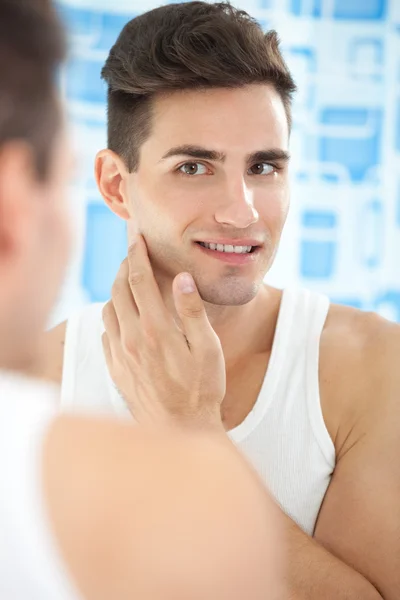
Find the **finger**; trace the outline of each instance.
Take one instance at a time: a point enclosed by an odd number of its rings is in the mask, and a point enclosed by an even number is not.
[[[122,334],[122,332],[131,331],[138,327],[138,319],[139,315],[136,304],[131,291],[128,280],[129,276],[129,270],[128,261],[126,258],[121,264],[112,288],[112,303],[118,323],[119,334]]]
[[[213,331],[207,315],[203,301],[200,296],[192,276],[188,273],[181,273],[174,279],[173,286],[173,291],[175,306],[183,326],[185,335],[188,340],[190,348],[202,347],[212,339],[211,335]]]
[[[112,370],[112,366],[113,362],[112,355],[111,347],[109,339],[107,333],[103,333],[102,337],[102,341],[103,351],[108,369],[110,373]]]
[[[119,338],[120,334],[120,329],[118,320],[113,303],[111,300],[104,305],[102,312],[102,317],[104,326],[106,331],[109,338]]]
[[[128,253],[129,276],[128,281],[141,318],[147,317],[153,321],[157,321],[160,317],[165,318],[166,312],[166,308],[159,288],[154,275],[143,236],[138,235],[135,243],[130,246]]]

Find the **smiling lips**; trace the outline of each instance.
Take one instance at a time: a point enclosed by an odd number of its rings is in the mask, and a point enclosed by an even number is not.
[[[197,242],[202,251],[215,258],[233,264],[245,264],[253,261],[261,248],[261,244],[259,241],[251,239],[244,239],[242,240],[218,240],[210,242],[205,242],[201,241]]]
[[[250,253],[253,247],[252,245],[240,245],[220,244],[203,242],[199,242],[202,246],[211,250],[220,252],[241,254],[244,253]]]

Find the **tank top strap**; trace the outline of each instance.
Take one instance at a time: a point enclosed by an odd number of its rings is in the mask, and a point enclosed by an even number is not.
[[[268,415],[276,402],[282,404],[281,408],[295,397],[305,397],[307,404],[303,408],[309,412],[313,432],[326,458],[332,461],[332,442],[325,426],[320,403],[318,372],[320,338],[329,308],[329,299],[325,296],[301,288],[287,288],[283,291],[268,368],[257,400],[252,410],[243,422],[229,433],[234,442],[244,441]],[[299,385],[298,394],[291,394],[291,387]]]
[[[98,303],[94,303],[86,306],[78,312],[74,313],[67,321],[65,337],[62,380],[60,405],[62,409],[70,408],[79,401],[81,394],[79,377],[80,369],[84,365],[86,365],[87,373],[87,379],[92,378],[94,374],[91,368],[92,365],[97,365],[97,369],[104,362],[103,357],[103,351],[101,341],[101,337],[103,329],[102,318],[102,311],[104,304]]]
[[[303,390],[311,429],[315,439],[328,464],[333,468],[335,463],[335,449],[324,420],[321,404],[319,380],[319,358],[321,337],[329,310],[330,302],[328,296],[305,289],[290,288],[285,291],[284,300],[287,306],[286,314],[291,316],[291,324],[281,321],[282,328],[290,327],[290,352],[301,352],[304,360]],[[290,378],[291,374],[288,370],[282,374],[285,378]],[[291,363],[289,359],[286,364],[289,370]]]

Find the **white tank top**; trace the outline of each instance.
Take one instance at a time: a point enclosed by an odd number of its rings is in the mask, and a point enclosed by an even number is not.
[[[49,524],[42,488],[42,448],[45,432],[58,411],[59,388],[0,371],[0,478],[1,482],[0,503],[0,599],[5,600],[45,600],[49,599],[66,600],[78,600],[78,594],[65,569]]]
[[[329,308],[329,301],[326,297],[304,290],[287,289],[283,293],[269,364],[259,396],[252,411],[240,425],[229,432],[231,438],[245,454],[257,470],[284,511],[308,534],[313,534],[318,514],[335,466],[335,449],[323,419],[319,394],[319,346],[321,334]],[[117,414],[123,417],[132,418],[124,401],[115,387],[108,372],[102,348],[101,336],[104,331],[102,320],[102,304],[92,304],[69,320],[66,333],[61,401],[63,409],[74,409]]]

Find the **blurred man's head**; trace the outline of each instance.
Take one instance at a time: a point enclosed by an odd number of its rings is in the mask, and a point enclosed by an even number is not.
[[[27,366],[35,351],[39,335],[44,327],[64,273],[69,246],[69,231],[66,219],[65,186],[70,168],[70,155],[64,136],[63,116],[57,96],[55,80],[59,66],[64,57],[64,38],[55,12],[50,0],[1,0],[0,5],[0,340],[0,363],[2,367],[18,368]]]
[[[287,168],[288,144],[291,121],[291,100],[295,85],[280,53],[276,33],[272,31],[265,34],[256,22],[245,13],[224,3],[189,2],[161,7],[135,18],[126,25],[111,51],[102,74],[108,85],[108,149],[99,153],[96,164],[96,173],[101,193],[113,211],[129,222],[130,237],[137,231],[144,234],[158,279],[168,281],[180,271],[189,270],[195,278],[203,298],[214,305],[238,305],[250,301],[255,295],[275,256],[289,204]]]

